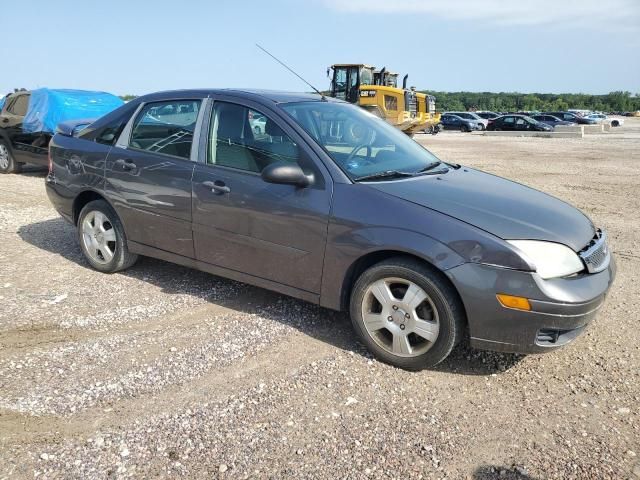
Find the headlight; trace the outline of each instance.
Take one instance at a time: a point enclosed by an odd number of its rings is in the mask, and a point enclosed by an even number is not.
[[[543,241],[525,240],[510,240],[509,243],[519,249],[524,255],[526,260],[535,265],[537,273],[544,279],[548,279],[570,275],[581,271],[585,268],[579,256],[572,250],[564,245],[556,243]]]

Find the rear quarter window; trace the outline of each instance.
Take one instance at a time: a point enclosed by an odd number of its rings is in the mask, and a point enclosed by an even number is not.
[[[129,103],[117,109],[95,122],[80,133],[77,137],[87,140],[106,145],[114,145],[138,105]]]

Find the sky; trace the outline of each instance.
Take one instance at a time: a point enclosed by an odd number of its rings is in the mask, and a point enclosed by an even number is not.
[[[19,0],[3,7],[0,79],[0,93],[11,91],[14,87],[35,88],[41,87],[103,90],[118,94],[142,94],[165,89],[208,87],[230,87],[309,91],[308,87],[254,46],[259,43],[320,89],[328,88],[327,67],[334,63],[366,63],[409,75],[409,85],[436,91],[501,91],[603,94],[620,89],[640,94],[640,0],[212,0],[111,0],[107,1],[41,0]]]

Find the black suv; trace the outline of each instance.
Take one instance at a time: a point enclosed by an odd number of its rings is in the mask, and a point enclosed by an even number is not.
[[[23,133],[23,121],[28,109],[30,95],[30,91],[19,91],[8,96],[0,113],[0,173],[16,173],[20,171],[24,163],[29,163],[46,166],[48,162],[47,154],[50,135],[45,133]]]

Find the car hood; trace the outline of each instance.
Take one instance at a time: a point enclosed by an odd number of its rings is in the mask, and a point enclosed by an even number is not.
[[[457,169],[450,168],[448,173],[439,175],[425,175],[404,180],[375,183],[368,183],[370,187],[385,193],[442,213],[458,219],[506,240],[517,239],[528,239],[550,241],[564,244],[576,251],[580,250],[594,237],[595,229],[591,221],[581,212],[572,206],[558,199],[539,191],[493,175],[464,167]]]

